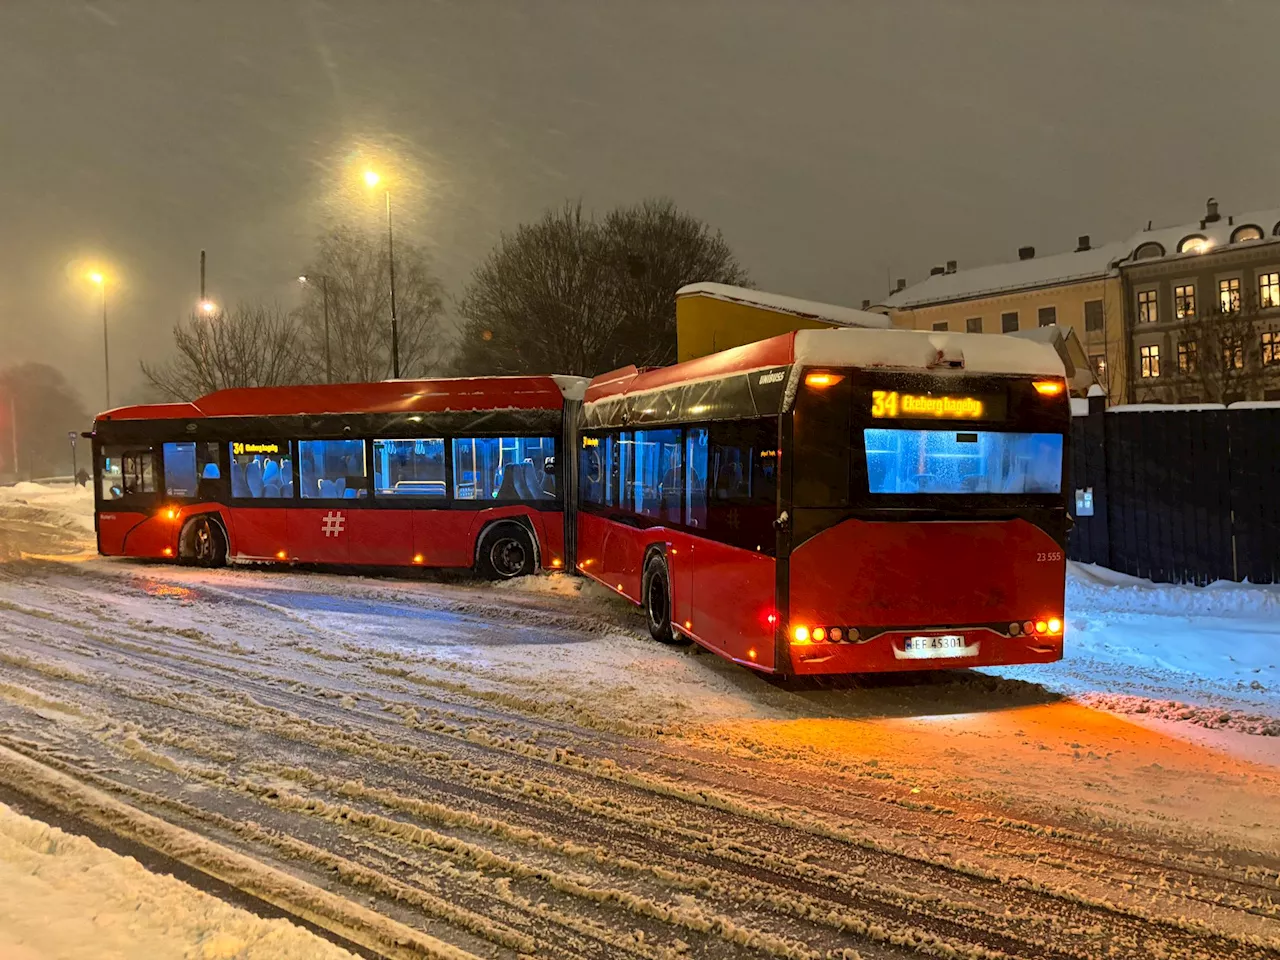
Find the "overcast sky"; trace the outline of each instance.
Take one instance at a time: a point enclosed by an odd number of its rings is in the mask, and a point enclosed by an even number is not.
[[[851,305],[884,295],[890,275],[919,280],[933,263],[954,257],[963,267],[1012,258],[1023,243],[1047,252],[1072,248],[1077,234],[1116,239],[1143,225],[1195,219],[1212,193],[1228,213],[1280,204],[1280,126],[1272,67],[1280,28],[1280,2],[1239,0],[628,0],[0,0],[0,361],[37,358],[63,367],[96,410],[102,399],[100,315],[82,265],[98,257],[120,278],[110,301],[114,399],[125,400],[141,385],[136,362],[165,356],[172,326],[198,297],[198,250],[209,250],[209,293],[219,301],[267,298],[296,303],[296,276],[324,224],[338,218],[377,226],[381,208],[351,186],[367,156],[394,169],[402,230],[431,249],[439,275],[454,295],[502,231],[572,197],[598,209],[661,193],[722,229],[762,289]]]

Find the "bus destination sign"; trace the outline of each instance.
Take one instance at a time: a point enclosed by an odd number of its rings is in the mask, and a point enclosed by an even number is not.
[[[1002,419],[1005,415],[1005,398],[999,394],[956,395],[915,394],[896,391],[874,390],[871,396],[871,417],[879,419],[907,418],[911,419],[985,420]]]

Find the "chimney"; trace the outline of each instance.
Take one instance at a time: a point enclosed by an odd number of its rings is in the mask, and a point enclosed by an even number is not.
[[[948,272],[944,266],[936,265],[930,269],[930,276],[942,275],[947,272]]]
[[[1033,259],[1035,255],[1035,246],[1024,246],[1019,248],[1018,253],[1019,259],[1023,261]]]
[[[861,309],[865,311],[870,309],[871,305],[871,299],[863,299],[861,303]]]
[[[1215,198],[1210,197],[1206,203],[1206,211],[1205,224],[1219,221],[1221,218],[1218,209],[1218,203]]]
[[[899,278],[896,280],[896,284],[894,292],[900,292],[904,290],[907,282],[905,278]]]
[[[1078,244],[1075,252],[1083,252],[1091,249],[1091,239],[1089,235],[1080,235],[1078,238]]]
[[[957,272],[957,260],[947,260],[945,274],[953,274]]]

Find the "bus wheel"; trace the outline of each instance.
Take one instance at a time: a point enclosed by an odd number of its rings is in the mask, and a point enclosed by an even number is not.
[[[196,565],[206,567],[217,567],[225,564],[227,553],[227,544],[225,535],[220,524],[205,517],[197,517],[190,522],[188,532],[182,539],[187,548],[181,552],[185,560]]]
[[[645,568],[642,586],[643,603],[646,613],[649,631],[655,640],[668,644],[680,644],[688,642],[684,637],[675,633],[671,623],[671,595],[669,570],[664,556],[657,554],[650,559]]]
[[[483,538],[478,553],[477,571],[490,580],[507,580],[532,573],[535,565],[535,553],[532,541],[526,529],[518,524],[505,524],[489,530]]]

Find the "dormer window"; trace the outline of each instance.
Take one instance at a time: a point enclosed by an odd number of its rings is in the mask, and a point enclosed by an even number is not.
[[[1260,240],[1264,238],[1264,231],[1259,227],[1252,224],[1238,226],[1231,234],[1231,243],[1239,243]]]
[[[1211,245],[1209,240],[1205,237],[1200,235],[1192,235],[1185,238],[1178,244],[1178,253],[1201,253],[1208,249]]]
[[[1160,243],[1153,241],[1148,241],[1138,246],[1135,250],[1132,258],[1136,260],[1158,258],[1165,256],[1165,251],[1163,247]],[[1280,224],[1277,224],[1277,232],[1280,233]]]

